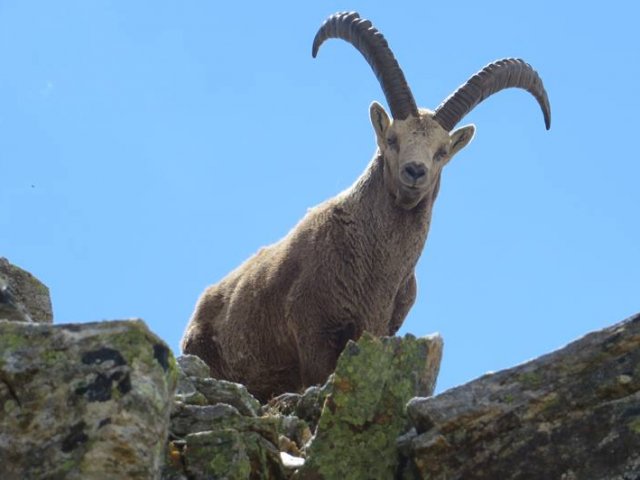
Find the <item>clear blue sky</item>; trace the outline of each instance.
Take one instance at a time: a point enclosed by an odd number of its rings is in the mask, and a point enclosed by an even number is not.
[[[140,317],[177,352],[179,340],[198,295],[258,249],[283,237],[310,207],[338,193],[356,179],[374,154],[374,139],[368,116],[369,103],[385,99],[369,67],[353,47],[336,39],[325,44],[316,60],[310,55],[313,36],[325,17],[338,10],[358,10],[386,35],[421,106],[433,108],[466,78],[490,61],[507,56],[522,57],[540,71],[552,104],[552,129],[547,133],[536,101],[523,91],[503,91],[478,107],[464,121],[478,126],[475,140],[446,167],[426,249],[418,265],[419,298],[400,332],[421,335],[439,331],[446,341],[439,390],[548,352],[591,330],[601,328],[640,311],[640,157],[636,140],[639,136],[640,8],[631,1],[587,2],[442,2],[334,1],[316,2],[0,1],[0,255],[34,273],[51,288],[56,323]]]

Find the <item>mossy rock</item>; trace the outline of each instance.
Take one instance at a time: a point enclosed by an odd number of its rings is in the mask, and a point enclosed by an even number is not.
[[[307,451],[307,461],[294,478],[337,479],[388,479],[394,477],[398,459],[395,440],[408,427],[405,406],[409,399],[418,394],[431,394],[424,389],[433,389],[437,375],[442,349],[442,340],[437,336],[417,339],[409,334],[405,338],[393,337],[378,338],[365,334],[357,342],[349,342],[339,359],[335,372],[328,384],[329,394],[325,401],[315,437]]]
[[[187,435],[184,453],[185,469],[188,477],[195,480],[212,479],[271,479],[278,480],[286,478],[280,459],[277,448],[257,433],[248,431],[243,432],[232,428],[223,428]]]

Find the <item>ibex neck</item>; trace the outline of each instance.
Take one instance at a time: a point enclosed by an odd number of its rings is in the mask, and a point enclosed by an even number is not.
[[[367,234],[363,241],[370,242],[373,247],[382,248],[388,251],[391,256],[399,255],[414,258],[414,265],[421,252],[428,233],[434,199],[432,195],[427,195],[414,209],[406,210],[396,205],[394,198],[384,183],[384,160],[379,150],[365,171],[350,189],[346,191],[343,199],[345,208],[359,213],[356,217],[363,223],[358,227]]]

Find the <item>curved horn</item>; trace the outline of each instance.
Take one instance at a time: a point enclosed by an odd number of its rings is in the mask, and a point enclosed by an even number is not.
[[[446,131],[451,131],[459,121],[481,102],[490,96],[504,89],[514,87],[524,89],[533,95],[539,104],[543,112],[546,129],[550,128],[551,117],[549,100],[541,78],[533,68],[521,59],[508,58],[496,61],[488,65],[474,75],[436,108],[434,118]]]
[[[393,118],[401,120],[410,116],[418,116],[418,110],[414,99],[403,73],[384,36],[366,19],[361,19],[357,12],[339,12],[328,17],[318,31],[313,41],[312,56],[315,58],[320,47],[327,38],[340,38],[352,44],[366,59],[378,79],[390,108]]]

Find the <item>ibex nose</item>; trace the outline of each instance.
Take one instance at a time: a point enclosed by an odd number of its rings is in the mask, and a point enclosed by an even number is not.
[[[403,167],[403,174],[406,179],[416,184],[420,179],[426,175],[427,171],[425,166],[421,164],[414,162],[410,162]]]

